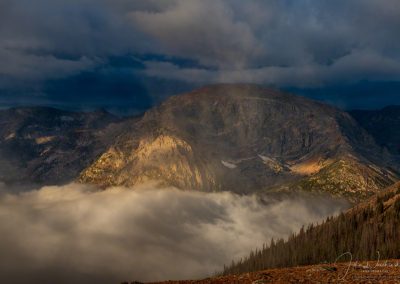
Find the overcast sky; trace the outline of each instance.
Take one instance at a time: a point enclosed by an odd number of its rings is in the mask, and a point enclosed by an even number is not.
[[[133,108],[144,109],[174,93],[185,91],[200,85],[219,82],[249,82],[276,86],[332,102],[345,107],[366,107],[400,103],[400,4],[398,0],[271,0],[267,1],[215,0],[50,0],[1,0],[0,8],[0,105],[21,104],[127,105]]]

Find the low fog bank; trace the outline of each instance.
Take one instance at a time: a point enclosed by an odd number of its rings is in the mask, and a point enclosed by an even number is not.
[[[182,191],[172,188],[156,189],[153,183],[132,189],[116,188],[100,191],[84,185],[71,184],[63,187],[45,187],[40,190],[14,195],[4,193],[0,194],[0,280],[5,283],[119,283],[124,280],[151,281],[157,280],[199,278],[208,276],[222,269],[223,265],[248,254],[250,250],[260,246],[271,238],[285,237],[305,224],[319,221],[329,215],[336,214],[347,207],[346,202],[325,197],[292,196],[284,199],[276,199],[272,197],[241,196],[226,192],[220,193],[205,193]]]

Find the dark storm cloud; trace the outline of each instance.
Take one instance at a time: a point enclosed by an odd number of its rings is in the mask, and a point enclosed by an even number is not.
[[[356,81],[364,79],[377,80],[398,80],[400,76],[400,69],[398,49],[400,42],[397,32],[400,27],[400,5],[394,1],[270,1],[266,2],[254,1],[239,2],[235,1],[179,1],[176,7],[160,13],[149,13],[137,12],[133,14],[136,23],[147,33],[160,42],[167,52],[195,57],[201,62],[220,66],[218,72],[195,68],[181,68],[171,63],[148,62],[148,74],[160,76],[164,74],[184,80],[188,78],[207,83],[212,77],[216,81],[224,82],[241,81],[282,85],[307,86],[317,86],[323,84],[331,84],[344,81]]]
[[[48,187],[18,195],[0,194],[0,276],[3,283],[118,283],[135,280],[144,281],[206,277],[221,269],[234,258],[244,257],[253,249],[274,238],[287,236],[309,222],[317,222],[329,215],[338,213],[348,206],[344,201],[321,197],[294,196],[283,199],[265,197],[263,202],[257,196],[239,196],[228,192],[208,193],[182,191],[171,188],[156,189],[153,183],[131,189],[115,188],[100,192],[83,185],[72,184],[62,187]]]
[[[121,82],[161,78],[174,84],[178,81],[199,84],[218,82],[251,82],[274,85],[281,87],[317,87],[356,83],[362,80],[377,81],[400,81],[400,36],[400,6],[397,0],[345,0],[331,1],[287,0],[283,1],[195,0],[146,1],[116,0],[74,0],[70,1],[52,0],[3,0],[0,5],[0,89],[7,90],[28,86],[29,92],[49,97],[58,95],[43,88],[43,81],[62,79],[82,73],[104,71],[106,65],[111,63],[114,74],[121,74]],[[143,69],[119,62],[116,66],[110,59],[127,56],[134,56]],[[128,88],[126,94],[134,92]]]

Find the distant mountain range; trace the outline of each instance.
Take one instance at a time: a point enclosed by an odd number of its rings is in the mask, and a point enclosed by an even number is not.
[[[392,107],[377,111],[353,111],[348,113],[326,104],[255,85],[237,84],[208,86],[182,95],[174,96],[139,117],[119,118],[103,111],[82,113],[67,112],[48,108],[17,108],[0,111],[0,182],[15,183],[58,184],[73,181],[95,184],[105,187],[113,185],[131,186],[150,180],[157,180],[166,185],[172,185],[185,190],[218,191],[226,190],[241,193],[302,190],[314,192],[325,192],[346,197],[354,201],[366,198],[399,180],[400,159],[398,158],[400,141],[400,107]]]
[[[29,185],[61,184],[75,180],[83,169],[88,166],[103,152],[107,149],[109,144],[113,142],[117,134],[120,120],[108,113],[101,111],[86,113],[80,113],[65,111],[44,107],[20,107],[0,111],[0,181],[8,184]]]
[[[389,150],[392,154],[396,155],[400,155],[400,106],[390,106],[384,108],[380,110],[355,110],[350,112],[350,113],[362,127],[363,127],[373,136],[375,140],[380,146],[384,147]]]

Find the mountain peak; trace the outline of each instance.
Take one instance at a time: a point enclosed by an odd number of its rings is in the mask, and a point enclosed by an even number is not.
[[[380,171],[373,153],[380,153],[380,149],[369,135],[346,113],[337,109],[312,100],[256,85],[248,84],[217,84],[203,87],[188,93],[172,97],[158,107],[148,111],[134,127],[131,133],[125,133],[112,145],[111,150],[105,153],[91,166],[82,173],[80,181],[105,185],[133,185],[142,180],[161,180],[170,185],[185,189],[210,190],[226,190],[244,193],[277,188],[296,188],[312,191],[316,190],[335,191],[336,194],[366,196],[389,184],[393,176],[390,172]],[[368,177],[362,177],[361,172],[368,172]],[[321,180],[326,184],[318,184]],[[388,181],[381,184],[382,180]]]
[[[172,100],[195,99],[207,99],[230,98],[237,98],[256,97],[263,98],[294,97],[277,89],[266,87],[261,85],[253,84],[246,84],[242,83],[228,84],[223,84],[217,84],[207,85],[197,89],[185,94],[177,95],[172,97]]]

